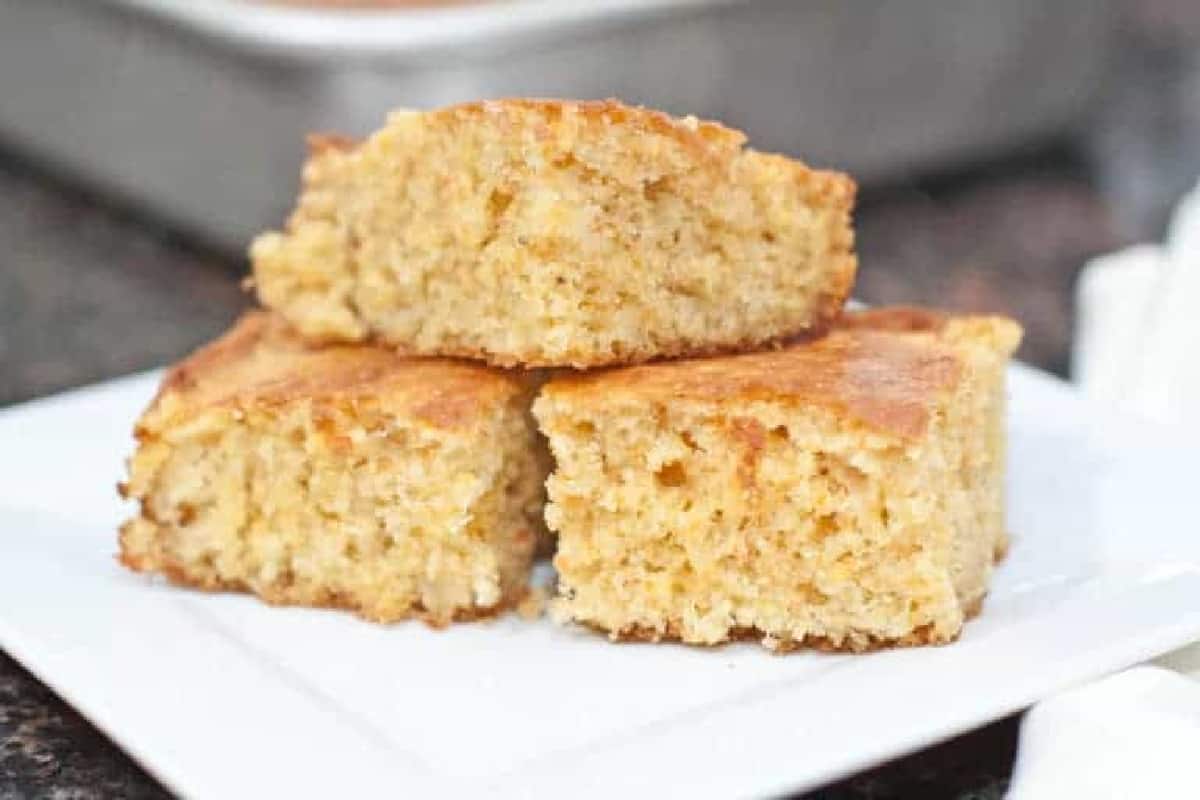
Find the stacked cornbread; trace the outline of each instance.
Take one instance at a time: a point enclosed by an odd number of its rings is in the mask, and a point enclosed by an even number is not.
[[[141,514],[122,529],[122,562],[193,586],[252,590],[270,602],[345,606],[379,621],[419,615],[438,623],[495,611],[521,600],[540,531],[543,482],[550,492],[543,519],[556,537],[557,619],[595,627],[615,638],[675,639],[708,645],[750,635],[775,649],[809,645],[848,649],[952,640],[983,600],[993,562],[1003,550],[1004,367],[1021,334],[1011,320],[898,309],[842,314],[856,269],[850,213],[855,189],[848,177],[745,148],[743,135],[715,124],[607,102],[509,100],[393,114],[383,129],[361,143],[330,137],[314,138],[299,200],[285,230],[261,235],[251,247],[255,286],[265,308],[172,370],[136,429],[140,444],[124,491],[141,502]]]

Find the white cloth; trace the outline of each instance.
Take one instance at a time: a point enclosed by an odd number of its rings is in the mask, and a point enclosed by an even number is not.
[[[1156,666],[1140,666],[1042,701],[1032,708],[1022,722],[1017,761],[1008,797],[1012,800],[1081,798],[1200,797],[1200,643],[1157,659]],[[1140,416],[1179,431],[1181,439],[1192,440],[1200,431],[1200,284],[1200,186],[1177,207],[1165,245],[1141,245],[1095,259],[1084,270],[1079,280],[1073,377],[1089,397],[1111,409]]]
[[[1077,316],[1072,359],[1072,378],[1090,397],[1110,407],[1136,410],[1138,406],[1137,382],[1130,377],[1139,371],[1140,351],[1151,319],[1150,306],[1157,280],[1164,273],[1167,256],[1164,248],[1154,244],[1143,244],[1093,259],[1080,274],[1077,290]]]
[[[1200,188],[1184,198],[1174,213],[1167,239],[1168,257],[1151,299],[1151,318],[1142,347],[1141,371],[1136,380],[1142,410],[1159,421],[1191,426],[1200,425],[1195,418],[1195,410],[1200,407],[1200,273]]]
[[[1163,423],[1200,427],[1194,410],[1200,407],[1200,186],[1181,201],[1173,216],[1165,245],[1142,244],[1095,259],[1083,269],[1078,284],[1073,376],[1084,392],[1101,404]]]
[[[1027,714],[1021,729],[1018,760],[1008,794],[1009,800],[1117,799],[1186,797],[1200,795],[1200,682],[1163,668],[1144,665],[1042,701]]]

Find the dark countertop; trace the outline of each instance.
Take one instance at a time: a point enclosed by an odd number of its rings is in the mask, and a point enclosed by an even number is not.
[[[1021,358],[1063,375],[1068,371],[1074,277],[1087,257],[1134,240],[1160,235],[1167,209],[1200,170],[1200,62],[1193,53],[1200,17],[1184,0],[1147,1],[1107,100],[1086,133],[953,174],[864,191],[858,216],[861,269],[858,296],[871,303],[922,302],[956,309],[1005,311],[1021,320],[1028,331]],[[165,230],[148,217],[114,208],[111,203],[0,151],[0,405],[170,362],[223,329],[249,302],[237,285],[244,266],[239,258],[215,253]],[[0,798],[163,797],[167,793],[103,736],[13,661],[0,652]],[[1010,718],[812,794],[820,798],[1000,798],[1006,786],[1015,750],[1017,719]]]

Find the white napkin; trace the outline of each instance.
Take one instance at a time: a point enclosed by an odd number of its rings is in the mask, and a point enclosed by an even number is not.
[[[1168,256],[1150,303],[1151,318],[1141,350],[1140,373],[1135,381],[1142,411],[1161,421],[1193,426],[1200,425],[1193,413],[1200,406],[1200,267],[1200,188],[1183,199],[1175,211],[1168,234]]]
[[[1200,796],[1200,643],[1157,659],[1156,666],[1138,667],[1045,700],[1033,707],[1022,722],[1017,761],[1008,797],[1015,800]],[[1107,408],[1144,417],[1179,432],[1180,441],[1194,440],[1200,429],[1200,247],[1200,190],[1199,186],[1176,207],[1165,245],[1141,245],[1091,261],[1079,278],[1073,377],[1087,395]]]
[[[1164,248],[1155,244],[1143,244],[1093,259],[1080,274],[1077,290],[1076,330],[1072,358],[1072,378],[1089,396],[1112,408],[1136,409],[1138,401],[1136,382],[1130,377],[1140,372],[1139,355],[1149,327],[1151,302],[1158,279],[1166,270],[1167,255]]]
[[[1161,422],[1200,428],[1195,410],[1200,408],[1200,186],[1182,199],[1173,216],[1165,245],[1140,245],[1095,259],[1083,269],[1078,284],[1073,376],[1084,392],[1102,404]]]
[[[1200,682],[1160,667],[1137,667],[1039,703],[1026,715],[1021,728],[1018,760],[1008,796],[1009,800],[1061,800],[1065,798],[1164,798],[1200,795]]]

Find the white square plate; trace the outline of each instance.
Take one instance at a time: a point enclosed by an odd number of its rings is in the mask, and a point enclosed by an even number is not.
[[[155,375],[130,378],[0,412],[0,645],[82,711],[170,787],[191,797],[354,796],[366,794],[607,797],[655,792],[696,797],[754,796],[804,789],[1000,717],[1060,688],[1130,665],[1200,637],[1200,539],[1196,534],[1191,459],[1172,442],[1132,423],[1096,418],[1067,386],[1032,370],[1015,366],[1011,382],[1010,556],[999,569],[983,613],[954,645],[853,656],[807,653],[773,656],[750,644],[699,650],[675,645],[613,645],[596,635],[514,617],[435,632],[418,623],[379,627],[338,612],[268,608],[247,597],[190,593],[127,573],[113,561],[115,525],[126,512],[114,495],[133,419],[154,390]]]

